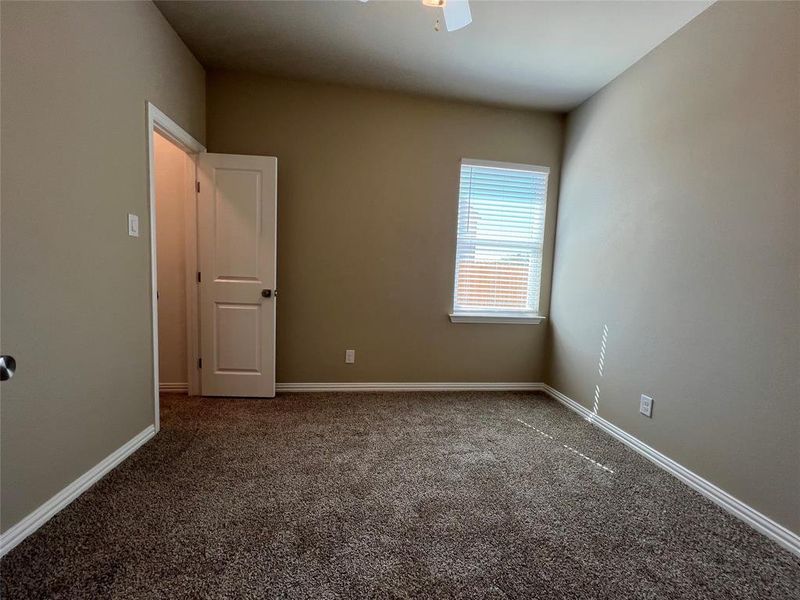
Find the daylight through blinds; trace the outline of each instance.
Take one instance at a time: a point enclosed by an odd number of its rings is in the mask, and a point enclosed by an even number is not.
[[[544,226],[548,176],[548,168],[520,165],[506,166],[500,163],[463,160],[461,165],[454,301],[454,313],[487,312],[507,313],[511,312],[536,313],[539,307]]]

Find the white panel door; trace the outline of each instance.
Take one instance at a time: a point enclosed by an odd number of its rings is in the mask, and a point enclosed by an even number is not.
[[[270,157],[203,153],[198,160],[199,193],[198,198],[198,245],[200,276],[200,321],[201,379],[202,395],[210,396],[275,397],[275,331],[277,159]]]

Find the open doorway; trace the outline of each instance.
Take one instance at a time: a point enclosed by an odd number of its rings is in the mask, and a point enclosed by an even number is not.
[[[189,395],[272,398],[275,394],[277,157],[205,153],[205,148],[154,106],[148,102],[149,209],[151,248],[151,285],[155,430],[160,429],[160,391],[181,392],[185,389]],[[210,358],[204,367],[201,357]],[[181,280],[185,287],[181,297]]]
[[[191,200],[191,189],[194,185],[194,159],[187,152],[156,130],[154,137],[154,156],[156,213],[158,328],[159,392],[188,393],[191,353],[187,336],[189,326],[187,308],[188,291],[186,258],[191,252],[187,247],[186,206]]]
[[[176,392],[194,395],[201,393],[197,363],[199,338],[198,295],[196,279],[197,263],[197,217],[196,168],[198,155],[206,151],[204,147],[153,105],[147,103],[147,131],[149,166],[149,206],[150,224],[154,402],[154,421],[157,432],[160,426],[160,392]]]

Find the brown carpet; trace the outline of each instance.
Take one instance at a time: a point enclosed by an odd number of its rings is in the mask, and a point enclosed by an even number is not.
[[[162,432],[0,562],[2,598],[362,598],[691,599],[800,598],[800,561],[546,396],[521,393],[428,393],[287,395],[274,400],[188,399],[177,395],[162,398]]]

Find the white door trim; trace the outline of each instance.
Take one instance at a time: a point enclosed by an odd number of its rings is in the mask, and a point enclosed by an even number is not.
[[[154,130],[159,132],[192,156],[206,151],[205,147],[152,103],[148,101],[146,105],[146,117],[147,123],[146,140],[148,160],[147,167],[148,206],[150,221],[150,270],[152,329],[154,417],[154,428],[157,433],[160,428],[159,377],[157,279],[156,210],[154,159]],[[186,221],[186,258],[187,280],[186,290],[187,312],[187,373],[189,393],[199,393],[199,383],[197,369],[197,327],[199,322],[197,318],[197,286],[193,283],[197,269],[196,222],[196,200],[187,202]]]
[[[190,160],[185,160],[185,181],[190,183],[185,188],[186,195],[184,205],[185,230],[184,234],[185,242],[185,284],[187,336],[186,347],[186,359],[187,387],[186,392],[190,395],[201,395],[200,375],[198,364],[198,360],[200,356],[199,341],[199,292],[197,279],[198,265],[198,239],[197,194],[196,190],[198,153],[186,154]]]

